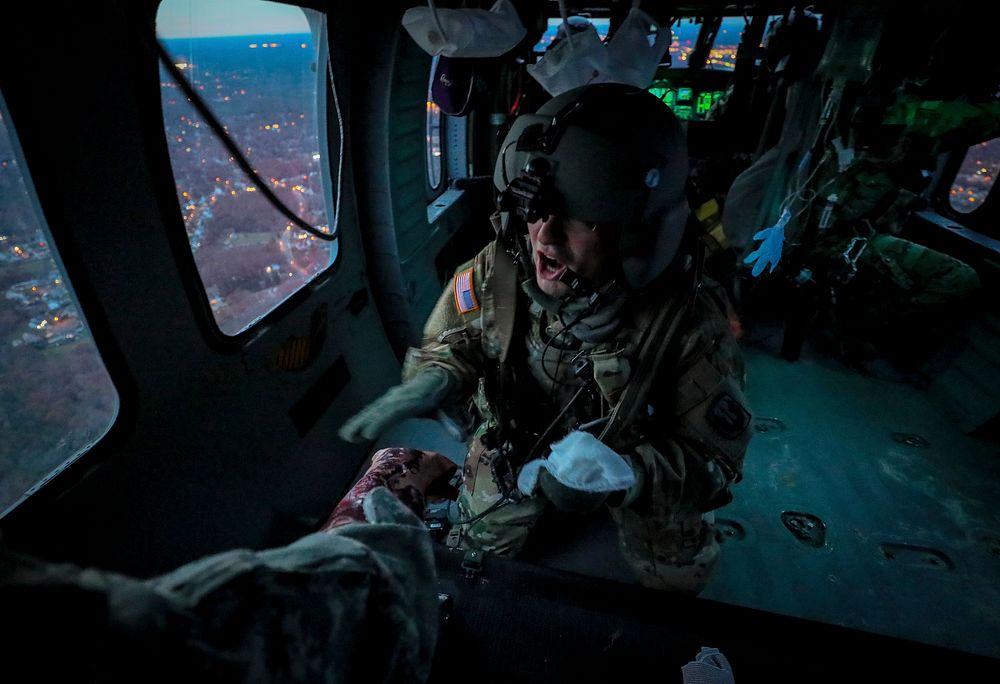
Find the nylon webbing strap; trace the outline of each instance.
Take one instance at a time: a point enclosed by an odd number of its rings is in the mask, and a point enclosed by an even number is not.
[[[662,307],[656,317],[647,329],[638,354],[638,363],[634,373],[600,436],[600,440],[614,448],[616,441],[624,428],[631,423],[637,410],[644,402],[655,379],[656,372],[694,300],[694,296],[680,300],[673,298]]]
[[[493,278],[495,285],[494,313],[500,351],[499,359],[501,363],[505,363],[511,346],[515,324],[515,318],[517,295],[517,269],[510,254],[506,250],[502,242],[497,241],[495,245]]]

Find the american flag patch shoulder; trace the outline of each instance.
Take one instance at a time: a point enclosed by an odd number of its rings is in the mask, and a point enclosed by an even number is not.
[[[479,310],[480,306],[475,295],[474,286],[474,267],[472,267],[455,275],[454,280],[454,296],[457,311],[461,314],[470,313]]]

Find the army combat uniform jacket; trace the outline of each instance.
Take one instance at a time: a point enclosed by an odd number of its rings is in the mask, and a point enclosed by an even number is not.
[[[422,682],[428,679],[438,632],[438,609],[433,590],[435,571],[431,543],[418,516],[384,486],[365,493],[363,516],[334,530],[312,533],[286,546],[257,551],[237,548],[195,560],[164,574],[146,580],[97,569],[44,561],[0,548],[0,594],[7,622],[19,628],[5,635],[5,665],[58,675],[60,681],[169,683],[207,681],[217,684],[256,682]],[[59,658],[52,658],[52,648],[59,648]]]
[[[493,243],[457,270],[425,325],[422,347],[409,349],[402,373],[404,382],[430,366],[442,368],[456,380],[455,405],[475,417],[475,427],[464,466],[459,506],[460,520],[468,520],[494,508],[480,519],[458,528],[462,547],[516,555],[548,503],[541,495],[504,499],[496,468],[497,446],[488,438],[498,422],[499,388],[489,377],[504,349],[505,308],[515,307],[522,318],[511,344],[516,381],[501,391],[516,393],[515,402],[520,407],[518,431],[544,435],[544,445],[530,457],[545,456],[548,445],[580,426],[606,421],[635,381],[645,332],[666,306],[677,330],[645,393],[642,405],[610,444],[630,464],[638,481],[627,493],[609,500],[619,529],[621,551],[643,585],[696,592],[702,588],[718,552],[710,511],[730,501],[729,486],[741,478],[743,459],[751,432],[751,416],[743,395],[744,363],[720,300],[706,288],[682,302],[663,287],[629,297],[622,308],[617,332],[599,342],[582,342],[563,329],[563,321],[528,294],[534,277],[505,295],[497,273],[498,260],[510,258]],[[556,429],[545,435],[543,427],[555,421]]]

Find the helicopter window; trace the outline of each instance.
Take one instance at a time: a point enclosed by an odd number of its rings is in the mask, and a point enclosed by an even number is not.
[[[549,17],[546,30],[542,35],[539,41],[533,48],[533,52],[537,54],[544,53],[551,45],[556,38],[559,27],[563,21],[561,17]],[[582,17],[594,25],[601,40],[605,40],[610,30],[610,18],[597,18],[586,15],[579,15],[575,18],[571,17],[571,24]]]
[[[428,213],[428,221],[432,223],[440,208],[448,205],[439,201],[453,179],[468,177],[468,157],[466,141],[467,131],[466,123],[467,117],[463,115],[450,116],[434,101],[430,83],[426,101],[426,166]],[[431,80],[436,72],[436,57],[430,68]]]
[[[0,97],[0,289],[4,295],[0,299],[0,516],[83,454],[108,432],[118,413],[120,400],[54,247],[30,181],[21,162],[17,141],[3,102]]]
[[[695,46],[699,32],[701,28],[701,23],[692,17],[678,19],[671,28],[673,36],[669,49],[669,54],[671,58],[671,68],[678,69],[688,69],[688,59]]]
[[[736,55],[746,23],[744,17],[724,17],[719,27],[716,38],[706,61],[706,67],[717,70],[730,71],[735,70]]]
[[[969,214],[977,210],[990,192],[1000,171],[1000,137],[970,146],[967,150],[963,161],[954,179],[949,192],[949,205],[953,210],[962,214]]]
[[[260,180],[241,170],[233,153],[194,106],[170,71],[161,68],[161,95],[165,127],[178,198],[192,252],[216,323],[223,334],[235,335],[247,329],[327,269],[337,258],[338,245],[335,239],[337,189],[327,173],[331,165],[325,161],[328,136],[339,136],[339,131],[327,131],[325,87],[328,73],[323,15],[315,11],[261,0],[234,0],[223,3],[201,3],[190,0],[164,0],[157,13],[157,33],[175,66],[203,101]]]
[[[736,57],[743,38],[743,32],[747,27],[749,18],[741,16],[736,17],[728,16],[722,18],[713,43],[705,64],[706,68],[718,71],[734,71],[736,66]],[[767,20],[768,31],[774,30],[780,20],[783,19],[782,15],[770,15]],[[822,15],[815,12],[811,12],[821,23]],[[690,42],[693,46],[693,37]],[[693,36],[697,37],[697,31]]]
[[[442,124],[442,114],[439,106],[432,101],[429,93],[426,104],[426,147],[427,169],[427,181],[433,195],[442,187],[442,138],[441,134]]]

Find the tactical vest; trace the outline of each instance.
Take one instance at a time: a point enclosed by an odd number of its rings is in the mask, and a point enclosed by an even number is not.
[[[731,334],[723,295],[717,298],[709,281],[692,295],[689,289],[671,300],[661,292],[650,292],[630,316],[639,332],[638,343],[624,353],[590,352],[596,384],[611,407],[602,428],[587,428],[618,453],[631,453],[652,435],[674,426],[695,451],[693,458],[720,478],[719,485],[739,480],[752,418],[743,396],[743,364]],[[563,433],[543,433],[559,409],[540,410],[531,395],[539,383],[523,376],[527,369],[518,355],[524,348],[527,299],[519,291],[519,274],[512,258],[495,242],[458,270],[451,289],[438,304],[444,306],[450,298],[455,302],[440,320],[449,329],[432,334],[435,342],[477,349],[482,364],[475,394],[477,407],[483,420],[475,435],[486,450],[496,450],[492,463],[494,480],[504,494],[511,492],[521,463],[543,455],[543,449]],[[708,511],[728,501],[727,485],[703,505]],[[561,424],[561,430],[581,427]],[[656,396],[649,395],[655,385]]]
[[[638,334],[634,344],[616,345],[612,349],[599,346],[583,354],[590,360],[594,382],[612,410],[599,436],[613,448],[645,399],[661,365],[677,335],[689,309],[690,297],[659,298],[653,295],[634,317]],[[502,377],[511,366],[525,363],[513,349],[514,340],[527,334],[522,321],[527,315],[523,296],[519,293],[519,272],[513,258],[499,242],[493,242],[481,255],[485,260],[484,281],[479,288],[462,280],[464,272],[461,268],[455,278],[456,303],[470,289],[477,295],[483,323],[481,343],[484,355],[496,363],[496,372]],[[486,395],[498,421],[505,412],[501,405],[506,397],[494,396]],[[494,387],[488,389],[503,392],[510,388]],[[523,383],[518,383],[517,392],[524,392]]]

